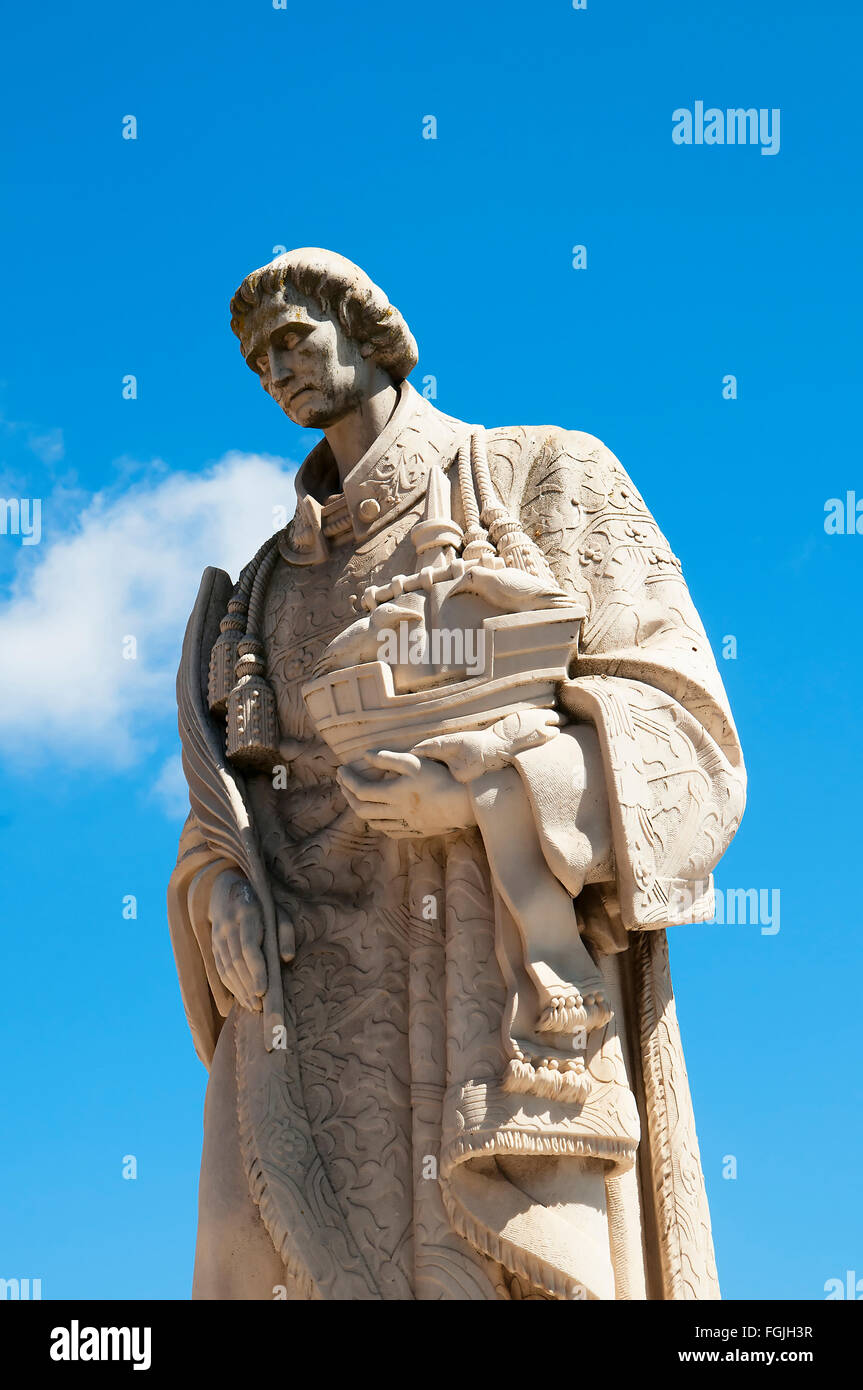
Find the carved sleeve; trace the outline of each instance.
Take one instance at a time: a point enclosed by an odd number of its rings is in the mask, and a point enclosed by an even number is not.
[[[712,870],[736,831],[745,803],[745,773],[739,743],[713,654],[674,555],[636,488],[613,453],[591,435],[552,429],[500,431],[490,439],[489,459],[498,489],[531,538],[541,547],[561,586],[584,601],[587,611],[580,644],[560,693],[561,706],[576,722],[594,725],[602,752],[611,820],[619,902],[624,925],[632,929],[657,928],[710,917],[713,911]]]
[[[177,863],[169,881],[167,900],[169,927],[186,1015],[198,1055],[209,1069],[223,1020],[229,1013],[233,999],[218,975],[212,952],[209,912],[210,891],[215,878],[226,869],[235,867],[214,852],[203,837],[194,815],[190,813],[181,836]]]

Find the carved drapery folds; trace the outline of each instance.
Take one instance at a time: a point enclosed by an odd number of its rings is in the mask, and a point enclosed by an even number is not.
[[[256,630],[273,695],[286,786],[249,769],[235,777],[265,872],[272,915],[291,918],[297,954],[281,971],[287,1047],[270,1046],[260,1016],[236,1010],[216,974],[208,944],[207,892],[214,873],[237,858],[193,815],[169,893],[169,913],[186,1009],[200,1055],[209,1065],[223,1017],[235,1028],[241,1146],[250,1192],[299,1298],[717,1298],[706,1200],[668,971],[664,927],[712,915],[711,873],[742,815],[745,781],[739,746],[716,667],[675,558],[618,461],[591,436],[549,428],[487,431],[483,461],[495,497],[465,503],[466,425],[442,415],[403,384],[396,416],[332,502],[325,445],[313,452],[299,476],[297,519],[278,540]],[[579,613],[577,642],[550,699],[416,740],[468,786],[478,827],[439,839],[393,842],[367,828],[346,806],[334,777],[338,758],[311,718],[302,693],[314,671],[327,672],[327,646],[363,617],[362,596],[418,569],[413,530],[423,524],[429,474],[447,481],[453,526],[486,562],[490,543],[522,534],[520,573],[543,588],[547,614]],[[207,664],[233,589],[210,571],[191,624],[178,689],[207,688]],[[578,811],[585,773],[607,809],[608,846],[586,846]],[[471,603],[492,605],[493,565],[471,593]],[[214,702],[212,750],[230,773]],[[226,621],[214,679],[237,627]],[[460,549],[440,531],[441,564]]]

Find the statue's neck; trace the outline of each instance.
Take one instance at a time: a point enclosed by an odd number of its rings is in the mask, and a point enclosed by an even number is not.
[[[371,393],[365,396],[357,407],[332,425],[325,429],[324,433],[338,469],[340,484],[369,450],[390,420],[398,402],[399,393],[387,375]]]

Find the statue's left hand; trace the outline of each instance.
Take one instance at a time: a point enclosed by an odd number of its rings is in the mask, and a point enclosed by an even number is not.
[[[337,775],[344,796],[352,810],[372,828],[395,838],[438,836],[476,824],[468,789],[459,783],[443,763],[407,753],[382,751],[367,756],[364,762],[340,768]],[[368,767],[393,775],[380,779],[368,775]]]

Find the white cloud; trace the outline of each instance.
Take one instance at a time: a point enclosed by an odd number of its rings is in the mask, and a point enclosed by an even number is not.
[[[152,787],[152,797],[169,819],[184,822],[189,813],[190,806],[188,789],[182,766],[181,755],[177,753],[166,760],[163,764]]]
[[[65,455],[65,445],[63,431],[57,427],[45,429],[39,426],[35,426],[25,421],[10,420],[0,413],[0,430],[13,437],[23,435],[25,447],[38,457],[44,464],[50,465],[62,460]]]
[[[173,686],[184,628],[206,564],[224,567],[234,578],[265,538],[293,514],[293,465],[272,457],[231,453],[202,474],[162,473],[122,490],[95,495],[72,527],[53,535],[46,502],[41,545],[23,554],[8,603],[0,609],[0,753],[29,764],[47,757],[77,765],[95,758],[101,766],[127,766],[142,754],[155,728],[169,728],[174,717]],[[137,659],[123,659],[123,640],[130,635],[136,639]]]
[[[63,433],[62,429],[54,428],[43,434],[33,434],[29,435],[27,442],[29,448],[44,464],[51,464],[61,461],[65,454],[65,446]]]

